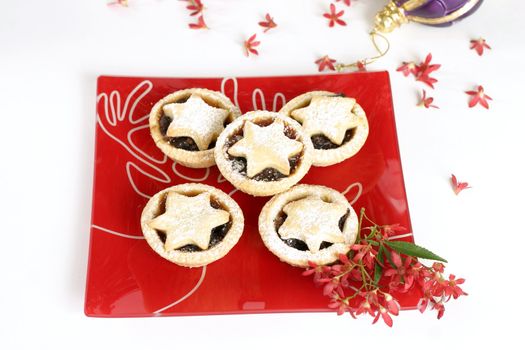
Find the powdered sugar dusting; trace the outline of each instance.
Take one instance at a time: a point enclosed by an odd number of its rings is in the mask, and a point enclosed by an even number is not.
[[[304,267],[308,266],[308,260],[319,264],[330,264],[338,259],[339,254],[346,254],[357,237],[358,225],[358,220],[357,215],[344,196],[340,193],[330,188],[314,185],[297,185],[289,190],[275,196],[264,206],[259,219],[259,230],[263,241],[270,251],[276,255],[283,261],[296,266]],[[305,199],[321,199],[325,202],[343,205],[346,209],[348,213],[343,225],[342,233],[345,240],[341,243],[335,243],[327,248],[321,249],[315,252],[309,250],[303,251],[288,246],[281,238],[277,232],[274,223],[275,219],[286,205]]]
[[[284,125],[283,121],[277,119],[268,126],[262,127],[250,121],[246,122],[243,129],[244,138],[233,145],[228,151],[231,156],[238,157],[244,157],[247,162],[247,176],[253,177],[262,171],[267,168],[273,168],[285,175],[290,175],[290,169],[289,158],[300,153],[303,149],[303,143],[291,139],[285,136]]]
[[[278,231],[283,239],[294,238],[304,241],[307,245],[310,251],[315,252],[319,251],[320,246],[323,241],[331,243],[343,243],[345,239],[339,226],[339,220],[347,213],[347,208],[344,204],[324,202],[321,198],[310,197],[291,202],[284,206],[283,211],[288,215],[285,221]]]
[[[168,128],[166,135],[172,137],[191,137],[195,142],[200,150],[206,150],[211,142],[217,138],[224,128],[223,124],[229,114],[227,110],[210,106],[198,95],[192,94],[186,102],[182,103],[172,103],[163,106],[163,112],[173,119]]]
[[[314,96],[307,107],[297,109],[291,112],[292,117],[301,122],[306,132],[311,136],[318,134],[323,134],[334,143],[340,145],[344,138],[346,131],[359,125],[359,120],[352,110],[356,102],[354,98],[327,96]]]

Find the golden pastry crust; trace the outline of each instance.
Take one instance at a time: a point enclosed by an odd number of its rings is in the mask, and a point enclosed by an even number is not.
[[[368,136],[369,131],[369,127],[366,114],[359,104],[355,103],[352,108],[351,112],[355,117],[355,133],[349,141],[336,148],[330,149],[314,149],[313,156],[313,166],[327,166],[339,163],[355,155],[363,146]],[[314,97],[323,96],[337,96],[338,94],[328,91],[313,91],[298,96],[287,102],[279,112],[296,119],[292,114],[297,110],[308,106]],[[347,97],[346,99],[351,99]]]
[[[243,232],[244,226],[244,217],[241,208],[232,198],[222,191],[211,186],[195,183],[188,183],[167,188],[154,195],[148,202],[143,210],[141,217],[141,226],[144,237],[152,249],[158,254],[164,258],[178,265],[188,267],[197,267],[209,264],[225,256],[239,240]],[[222,210],[227,211],[230,215],[230,219],[231,225],[225,236],[220,242],[208,249],[200,251],[188,252],[177,250],[172,250],[166,251],[165,245],[160,238],[158,232],[150,226],[151,222],[163,214],[161,207],[162,203],[169,192],[173,192],[187,196],[196,196],[205,192],[209,193],[211,197],[214,201],[219,203]]]
[[[198,96],[211,106],[223,109],[229,112],[225,123],[230,123],[235,119],[241,115],[240,110],[224,95],[216,91],[200,88],[191,88],[177,91],[166,96],[157,102],[153,107],[150,113],[149,120],[150,132],[153,139],[158,148],[172,160],[185,166],[193,168],[205,168],[215,165],[214,154],[214,148],[200,151],[190,151],[175,147],[169,143],[166,136],[162,134],[160,126],[160,119],[164,113],[163,108],[165,105],[186,99],[193,95]]]
[[[254,111],[246,114],[238,118],[226,127],[217,140],[215,151],[215,158],[217,166],[224,177],[238,189],[254,196],[269,196],[286,190],[294,185],[304,177],[310,168],[312,161],[313,146],[309,137],[303,131],[299,123],[290,118],[278,113],[266,111]],[[293,140],[298,142],[302,145],[297,165],[289,174],[277,180],[270,181],[258,180],[251,178],[246,174],[243,174],[234,158],[228,151],[244,139],[244,136],[239,140],[231,144],[232,137],[239,135],[244,132],[246,125],[251,126],[256,123],[256,127],[263,126],[265,129],[281,123],[284,125],[284,129],[293,133],[294,137],[291,139],[283,135],[289,141]],[[276,145],[270,140],[266,144],[271,154],[280,148],[271,147]],[[293,145],[288,145],[289,149],[293,149]],[[264,155],[265,152],[256,152]]]
[[[263,208],[260,215],[258,224],[261,237],[266,247],[282,261],[294,266],[303,267],[308,267],[308,260],[321,265],[332,263],[339,259],[339,254],[345,254],[350,250],[351,246],[356,240],[358,231],[358,217],[354,210],[343,195],[337,191],[328,187],[313,185],[297,185],[285,192],[279,194],[270,199]],[[315,199],[347,208],[347,216],[344,222],[341,233],[344,238],[344,242],[334,243],[329,247],[313,252],[309,250],[302,251],[292,247],[285,243],[279,235],[278,230],[285,224],[281,222],[280,227],[276,227],[276,221],[283,212],[283,210],[288,204],[307,199],[305,200]],[[304,216],[315,215],[316,213],[309,214],[306,209]]]

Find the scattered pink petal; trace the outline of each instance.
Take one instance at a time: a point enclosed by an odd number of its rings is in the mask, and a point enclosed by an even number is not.
[[[204,9],[204,7],[201,1],[202,0],[188,0],[189,4],[186,8],[191,11],[190,16],[195,16],[202,13]]]
[[[401,66],[398,67],[396,71],[401,72],[406,77],[412,74],[415,76],[416,76],[418,72],[418,68],[416,64],[413,62],[403,62]]]
[[[419,74],[424,75],[429,75],[433,72],[438,70],[441,66],[441,64],[431,64],[432,56],[430,52],[426,57],[424,62],[418,65],[418,70]]]
[[[424,89],[422,92],[422,96],[420,101],[418,104],[418,106],[422,106],[428,109],[429,108],[435,108],[439,109],[439,107],[435,105],[432,104],[434,100],[434,98],[432,97],[427,97],[426,92]]]
[[[260,45],[260,41],[256,41],[256,34],[253,34],[251,37],[244,42],[245,56],[247,57],[251,54],[257,55],[259,54],[257,50],[254,48]]]
[[[470,49],[474,49],[480,57],[481,56],[482,56],[485,48],[487,49],[491,49],[491,47],[487,44],[485,39],[481,38],[478,38],[480,39],[470,41],[471,45]]]
[[[475,106],[479,103],[482,106],[487,109],[489,109],[489,106],[488,101],[493,99],[491,97],[486,94],[485,94],[483,86],[479,85],[476,90],[470,91],[466,91],[465,93],[472,97],[471,98],[468,105],[471,108]]]
[[[190,29],[209,29],[204,21],[204,17],[202,15],[198,17],[198,19],[197,23],[190,23],[189,26]]]
[[[453,173],[451,176],[451,183],[455,194],[457,195],[463,190],[471,188],[467,182],[458,182],[456,177]]]
[[[417,67],[416,80],[424,83],[430,87],[434,89],[434,84],[438,82],[438,80],[430,76],[430,74],[438,70],[442,66],[439,64],[431,64],[432,56],[430,52],[426,57],[424,62],[420,63]]]
[[[335,59],[331,59],[328,55],[326,55],[315,61],[315,63],[319,66],[318,68],[319,72],[323,71],[326,69],[334,71],[335,69],[334,63],[337,61]]]
[[[351,5],[351,0],[336,0],[336,2],[338,2],[342,1],[346,6],[350,7]]]
[[[336,12],[336,7],[332,2],[330,5],[330,12],[328,13],[324,13],[323,16],[328,19],[329,19],[329,27],[334,27],[335,24],[338,24],[342,26],[346,26],[346,22],[340,19],[340,17],[344,15],[344,10],[342,10],[338,12]]]
[[[112,1],[106,4],[109,6],[119,6],[128,7],[128,0],[115,0],[117,1]]]
[[[261,27],[265,28],[264,30],[264,34],[265,33],[271,29],[277,27],[277,25],[274,21],[274,20],[270,15],[268,12],[265,17],[265,21],[262,21],[258,23]]]

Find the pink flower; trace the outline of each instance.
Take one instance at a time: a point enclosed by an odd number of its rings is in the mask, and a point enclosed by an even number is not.
[[[201,1],[202,0],[192,0],[194,1],[189,1],[189,3],[187,7],[186,8],[191,11],[190,16],[194,16],[199,14],[203,12],[204,8],[204,6]]]
[[[254,48],[260,45],[260,41],[257,41],[256,36],[256,34],[254,34],[246,40],[244,42],[245,56],[247,57],[251,54],[257,55],[259,54],[257,49]]]
[[[476,90],[472,91],[466,91],[465,93],[471,96],[471,100],[469,102],[468,106],[471,108],[475,106],[479,103],[482,106],[487,109],[489,109],[489,106],[488,101],[493,99],[491,97],[486,94],[485,94],[483,86],[479,85],[476,92]]]
[[[436,271],[436,272],[443,273],[444,271],[444,265],[442,263],[438,262],[434,262],[432,266],[432,269]]]
[[[432,104],[435,98],[428,96],[428,98],[425,90],[422,91],[422,96],[420,101],[418,104],[418,106],[422,106],[428,109],[429,108],[435,108],[439,109],[439,107],[435,105]]]
[[[204,20],[204,18],[202,15],[198,17],[197,22],[198,23],[191,23],[188,25],[190,29],[209,29],[206,24]]]
[[[465,279],[461,278],[459,279],[455,279],[455,275],[451,274],[449,276],[449,280],[444,282],[446,283],[446,284],[444,288],[444,292],[445,296],[450,297],[452,296],[455,299],[459,298],[462,295],[469,295],[463,291],[463,290],[457,285],[465,283]]]
[[[403,62],[401,66],[398,67],[396,71],[400,72],[406,77],[412,74],[415,76],[418,74],[419,69],[417,65],[413,62]]]
[[[384,293],[383,292],[384,296],[386,307],[389,313],[390,313],[397,316],[399,313],[399,305],[397,301],[389,294],[388,293]]]
[[[373,248],[371,244],[354,244],[351,249],[356,251],[356,255],[352,259],[353,262],[358,263],[362,260],[367,268],[372,269],[375,263],[375,258],[378,252]]]
[[[403,263],[400,255],[395,252],[391,252],[391,258],[395,268],[391,268],[385,271],[383,275],[387,277],[391,277],[390,286],[391,290],[397,290],[405,292],[413,285],[414,281],[414,272],[411,268],[412,258],[407,257]]]
[[[329,27],[334,27],[335,24],[338,24],[342,26],[346,26],[346,22],[340,19],[340,17],[344,15],[344,10],[342,10],[338,12],[336,12],[336,8],[334,4],[330,4],[330,12],[328,13],[324,13],[323,16],[328,19],[329,19]]]
[[[348,307],[343,301],[333,299],[328,305],[329,308],[336,309],[338,315],[341,315],[348,310],[349,312],[349,308]]]
[[[438,302],[438,303],[433,304],[432,309],[438,310],[437,319],[443,318],[441,317],[443,316],[445,311],[445,307],[443,303],[442,302]]]
[[[383,237],[386,239],[392,235],[398,232],[402,232],[407,230],[407,229],[399,224],[394,224],[390,225],[385,225],[382,227],[383,233]]]
[[[424,83],[428,85],[429,87],[434,88],[433,84],[437,83],[438,80],[430,76],[430,74],[438,70],[442,66],[439,64],[431,64],[432,56],[430,52],[426,57],[424,61],[417,66],[416,80]]]
[[[336,0],[336,2],[342,1],[346,6],[351,6],[351,0]]]
[[[438,70],[441,66],[440,64],[431,64],[432,56],[431,52],[426,56],[425,61],[424,61],[417,66],[417,70],[419,75],[424,75],[428,76],[429,75],[433,72]]]
[[[480,39],[470,41],[471,45],[470,49],[474,49],[480,57],[481,56],[482,56],[485,48],[490,49],[492,48],[487,44],[485,39],[481,38],[478,38]]]
[[[391,317],[388,313],[388,310],[382,306],[379,306],[379,312],[375,317],[372,323],[375,324],[378,320],[380,316],[382,316],[381,317],[387,326],[392,327],[393,323],[393,321]]]
[[[360,304],[356,310],[356,315],[360,315],[366,313],[367,313],[372,316],[375,316],[377,311],[377,308],[375,308],[367,301],[369,300],[364,299]]]
[[[268,12],[265,17],[265,21],[262,21],[258,23],[261,27],[265,28],[263,32],[265,33],[271,29],[277,27],[277,25],[274,20]]]
[[[318,70],[319,72],[323,71],[327,69],[333,71],[337,70],[336,69],[334,65],[335,62],[336,64],[336,60],[331,58],[327,55],[325,55],[314,62],[318,65]]]
[[[471,188],[468,183],[469,182],[459,182],[454,174],[452,174],[451,177],[451,183],[455,194],[457,195],[463,190]]]

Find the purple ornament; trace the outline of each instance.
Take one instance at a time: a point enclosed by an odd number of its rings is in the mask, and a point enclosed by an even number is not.
[[[376,17],[376,31],[385,33],[390,32],[403,24],[411,21],[434,26],[448,26],[456,21],[468,16],[477,10],[484,0],[392,0]]]

